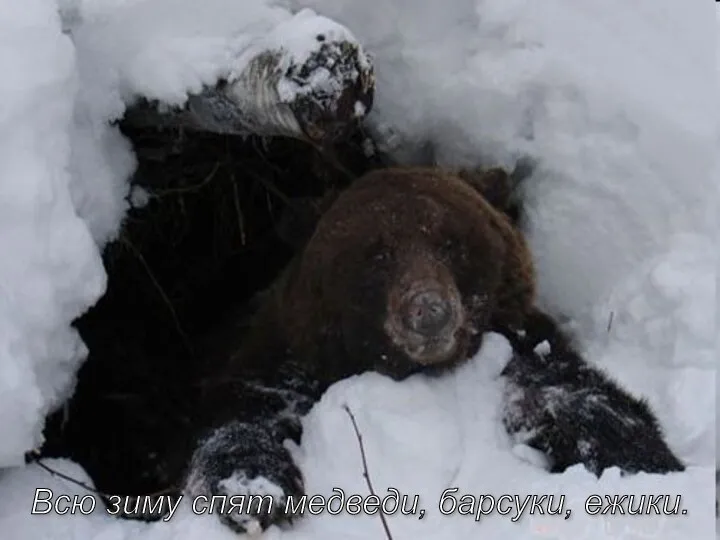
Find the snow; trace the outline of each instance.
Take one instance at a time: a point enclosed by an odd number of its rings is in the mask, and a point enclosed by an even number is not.
[[[73,37],[80,58],[88,70],[89,102],[103,109],[94,111],[93,117],[120,116],[124,112],[125,102],[139,95],[152,99],[161,99],[169,105],[183,104],[189,93],[201,92],[203,84],[212,84],[234,66],[235,56],[245,48],[255,35],[261,36],[272,30],[274,26],[291,17],[286,10],[271,7],[263,0],[236,2],[232,0],[211,0],[201,6],[191,2],[184,2],[181,10],[177,1],[171,0],[129,1],[104,2],[104,6],[87,1],[79,8],[79,20],[73,30]]]
[[[405,162],[419,159],[416,150],[430,140],[438,164],[511,164],[519,154],[538,158],[539,167],[523,188],[529,212],[524,224],[537,262],[542,306],[569,318],[588,357],[637,394],[644,395],[659,416],[672,448],[690,466],[683,474],[621,476],[613,468],[597,479],[579,466],[551,477],[535,454],[509,440],[498,427],[499,371],[507,355],[507,343],[497,335],[459,372],[433,381],[418,376],[400,384],[371,373],[336,383],[306,418],[302,446],[293,450],[310,494],[367,494],[357,440],[343,405],[349,405],[359,424],[374,486],[381,497],[391,487],[418,498],[425,517],[395,515],[388,518],[396,538],[614,538],[711,538],[714,524],[714,469],[720,458],[715,416],[716,320],[718,170],[713,167],[720,140],[713,114],[713,33],[718,26],[706,7],[663,0],[545,0],[455,0],[441,5],[430,0],[247,0],[91,0],[61,1],[62,22],[52,0],[0,1],[0,72],[7,74],[0,88],[0,252],[7,254],[0,263],[0,429],[0,528],[12,538],[147,540],[236,538],[213,517],[196,516],[186,499],[170,521],[148,524],[116,519],[99,507],[90,515],[30,515],[35,487],[83,496],[87,492],[34,466],[19,467],[24,452],[41,443],[42,416],[71,392],[74,374],[87,351],[69,323],[97,300],[106,286],[98,249],[116,235],[127,205],[127,178],[135,164],[128,142],[106,121],[117,119],[135,94],[179,104],[205,83],[237,67],[238,55],[272,36],[301,45],[291,33],[275,31],[307,7],[350,28],[374,58],[378,91],[370,122],[387,147]],[[573,516],[524,515],[442,516],[437,506],[443,490],[455,487],[463,494],[556,495]],[[264,538],[384,538],[379,516],[322,513],[300,519],[290,532],[272,528]],[[589,494],[634,494],[681,496],[685,516],[589,516],[582,507]],[[75,464],[58,460],[51,464],[82,480],[87,477]],[[73,42],[60,31],[72,27]]]
[[[284,497],[284,492],[280,487],[268,479],[261,476],[253,479],[248,479],[245,474],[232,473],[234,474],[218,483],[220,489],[228,493],[236,493],[250,495],[268,495],[274,497]]]
[[[21,6],[6,1],[0,11],[0,70],[6,75],[0,89],[0,250],[3,255],[0,265],[0,423],[3,433],[0,443],[0,466],[21,465],[24,452],[40,444],[44,415],[72,392],[75,371],[87,351],[70,322],[100,297],[105,287],[105,276],[98,252],[85,222],[78,217],[71,196],[72,179],[69,172],[72,149],[71,132],[74,96],[77,84],[72,43],[59,32],[59,21],[51,3],[32,0]]]
[[[534,350],[534,352],[541,356],[545,356],[551,352],[551,348],[549,342],[546,340],[537,345]]]

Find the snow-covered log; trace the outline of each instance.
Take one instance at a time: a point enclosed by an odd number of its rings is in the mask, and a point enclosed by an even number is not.
[[[182,106],[170,106],[156,100],[140,99],[125,113],[125,122],[135,126],[172,126],[218,133],[255,134],[266,136],[288,136],[315,141],[337,138],[371,110],[374,90],[374,77],[372,63],[362,47],[343,26],[304,10],[240,51],[215,85],[206,85],[200,93],[191,94]]]

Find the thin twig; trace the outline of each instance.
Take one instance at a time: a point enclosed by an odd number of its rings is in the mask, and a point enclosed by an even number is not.
[[[607,333],[609,334],[611,330],[612,325],[614,316],[614,312],[613,310],[610,314],[607,326]]]
[[[234,198],[234,202],[236,213],[238,220],[239,230],[241,241],[241,245],[245,246],[246,242],[246,237],[244,225],[244,218],[239,200],[239,196],[238,187],[236,182],[234,172],[231,175],[231,180],[233,188]]]
[[[254,178],[256,180],[260,182],[266,189],[273,194],[285,204],[288,206],[292,206],[292,203],[288,196],[284,193],[272,182],[253,170],[249,168],[243,171],[243,172]]]
[[[169,298],[153,273],[149,265],[140,251],[136,249],[134,245],[126,237],[122,236],[118,239],[132,251],[146,271],[153,284],[162,298],[163,302],[167,305],[177,331],[184,343],[186,348],[191,355],[193,352],[193,348],[187,335],[184,331],[173,305]]]
[[[38,458],[34,460],[37,465],[51,474],[76,485],[90,492],[98,495],[104,498],[108,498],[110,496],[86,484],[67,475],[53,469],[45,464]]]
[[[333,167],[338,171],[346,176],[348,180],[352,181],[357,176],[345,166],[341,163],[334,150],[330,147],[322,146],[316,143],[312,143],[312,145],[325,162]]]
[[[37,464],[37,465],[51,474],[76,485],[105,499],[110,499],[112,495],[100,491],[84,483],[54,469],[42,462],[40,457],[36,457],[32,462]],[[159,491],[143,495],[139,495],[135,497],[153,497],[171,493],[176,490],[173,486]]]
[[[221,163],[218,161],[208,175],[200,182],[194,185],[175,188],[170,188],[162,190],[153,191],[151,196],[158,197],[163,197],[167,195],[180,194],[197,191],[199,190],[207,184],[214,178],[220,167]]]
[[[355,418],[348,405],[344,405],[343,407],[349,416],[353,425],[360,449],[363,467],[363,475],[365,478],[369,491],[373,496],[378,497],[372,485],[369,472],[364,447],[362,440],[362,436],[357,425]],[[379,515],[388,540],[393,540],[393,538],[384,515],[381,511]]]

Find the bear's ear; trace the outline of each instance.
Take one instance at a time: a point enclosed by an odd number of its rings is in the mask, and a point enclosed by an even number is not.
[[[461,169],[454,172],[477,190],[493,207],[507,215],[514,224],[518,225],[522,211],[522,202],[520,192],[522,184],[532,176],[538,165],[536,159],[529,157],[522,157],[517,161],[513,170],[509,172],[499,167],[485,169],[478,167],[471,169]]]
[[[462,169],[457,172],[458,176],[464,180],[481,194],[492,206],[501,211],[506,211],[509,207],[511,203],[510,199],[513,192],[513,188],[511,176],[503,169],[499,167],[495,167],[490,169]]]

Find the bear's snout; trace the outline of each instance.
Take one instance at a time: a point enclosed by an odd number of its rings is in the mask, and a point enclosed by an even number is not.
[[[416,277],[412,280],[400,281],[405,284],[391,290],[388,302],[388,314],[385,324],[385,332],[393,343],[414,363],[426,366],[441,364],[453,360],[458,351],[459,339],[458,333],[465,318],[460,295],[451,278],[436,269],[431,276]]]
[[[403,304],[401,318],[404,325],[410,330],[428,338],[442,335],[445,328],[452,322],[452,307],[448,299],[443,296],[440,291],[431,290],[415,293]]]

